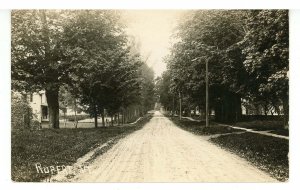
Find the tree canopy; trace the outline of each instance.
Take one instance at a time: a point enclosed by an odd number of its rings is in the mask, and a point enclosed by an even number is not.
[[[215,113],[216,121],[232,122],[238,120],[241,115],[241,101],[242,99],[253,104],[263,104],[266,102],[271,102],[272,106],[279,110],[278,106],[283,105],[285,111],[287,110],[288,76],[287,78],[288,66],[288,11],[284,10],[200,10],[189,12],[182,18],[177,28],[174,32],[174,36],[176,43],[172,46],[171,53],[165,58],[168,65],[168,69],[161,80],[167,87],[161,84],[161,91],[165,91],[165,94],[171,93],[178,99],[180,92],[185,99],[184,107],[196,106],[203,110],[205,101],[205,64],[208,63],[209,81],[209,87],[210,95],[209,97],[210,107]],[[171,98],[161,98],[161,103],[166,107],[170,107],[171,102]]]
[[[139,54],[133,53],[131,51],[133,45],[125,31],[125,26],[119,11],[107,10],[85,10],[75,11],[26,10],[22,11],[13,11],[12,16],[12,86],[14,90],[30,92],[45,90],[49,109],[51,126],[54,128],[59,128],[59,122],[58,118],[59,112],[59,90],[61,86],[67,86],[70,94],[88,109],[85,110],[95,117],[96,122],[98,114],[104,115],[104,109],[111,115],[120,112],[120,109],[124,109],[133,104],[139,104],[147,110],[151,109],[153,102],[150,97],[154,87],[154,80],[151,74],[146,75],[145,73],[151,73],[151,69],[144,63]]]

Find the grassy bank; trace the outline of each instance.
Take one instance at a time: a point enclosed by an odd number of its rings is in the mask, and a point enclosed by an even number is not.
[[[289,176],[289,163],[288,159],[289,145],[289,140],[283,139],[251,133],[247,133],[240,134],[232,134],[224,136],[220,136],[216,138],[211,138],[210,141],[224,147],[228,150],[233,152],[246,159],[259,168],[265,171],[275,178],[281,181],[286,181]]]
[[[178,117],[169,117],[176,125],[183,129],[191,132],[198,135],[209,135],[220,134],[236,132],[240,132],[243,130],[235,129],[234,129],[230,127],[213,124],[210,125],[210,127],[205,127],[205,121],[197,122],[199,121],[191,121],[187,119],[183,118],[180,121]]]
[[[275,120],[271,121],[269,120],[265,121],[255,120],[254,121],[240,122],[235,123],[234,126],[251,129],[258,131],[270,131],[270,133],[272,133],[280,135],[289,136],[289,131],[288,129],[284,129],[283,122],[284,121],[279,121]]]
[[[79,129],[44,129],[35,131],[23,130],[13,130],[11,136],[12,150],[11,154],[12,168],[12,181],[41,181],[51,174],[42,174],[37,172],[36,167],[37,162],[43,166],[60,166],[62,165],[67,166],[75,163],[77,159],[81,157],[94,148],[103,144],[112,139],[123,137],[131,133],[136,130],[141,129],[145,123],[149,121],[152,115],[148,114],[135,124],[118,127],[106,127]]]
[[[205,126],[205,122],[191,121],[183,118],[180,122],[179,117],[170,117],[171,120],[178,126],[183,129],[191,132],[197,135],[203,135],[226,134],[221,136],[210,138],[210,141],[216,144],[221,147],[226,149],[244,158],[260,169],[267,172],[272,176],[280,181],[286,181],[289,176],[289,163],[288,158],[289,146],[289,142],[288,140],[257,134],[250,133],[246,132],[238,134],[234,134],[233,132],[243,132],[243,130],[238,130],[223,126],[211,124],[207,129]],[[254,129],[255,130],[274,130],[274,133],[280,131],[279,126],[275,126],[273,122],[268,122],[267,121],[268,125],[262,125],[266,122],[243,122],[236,126]]]

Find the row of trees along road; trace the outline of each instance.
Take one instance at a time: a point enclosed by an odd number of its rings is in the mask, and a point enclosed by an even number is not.
[[[174,33],[175,41],[170,53],[166,58],[166,62],[168,63],[167,70],[157,82],[158,93],[162,104],[165,108],[170,110],[178,108],[178,100],[181,94],[182,103],[185,110],[194,110],[197,105],[202,113],[205,108],[205,64],[208,63],[209,79],[209,98],[210,110],[215,110],[215,120],[223,122],[231,122],[238,121],[241,116],[241,109],[242,99],[245,106],[250,105],[259,106],[263,108],[266,114],[271,109],[275,110],[278,114],[282,114],[279,108],[283,106],[284,123],[288,126],[288,76],[289,34],[288,10],[232,10],[228,11],[222,10],[203,10],[188,12],[180,21],[180,23]]]
[[[120,113],[124,115],[131,115],[133,111],[141,115],[154,107],[153,97],[154,75],[144,62],[136,49],[134,39],[125,33],[125,24],[119,11],[103,10],[60,11],[32,10],[12,11],[12,86],[13,90],[24,92],[35,92],[45,89],[49,112],[51,128],[59,128],[59,108],[71,104],[76,107],[77,100],[88,113],[95,118],[95,127],[97,127],[97,117],[101,115],[104,125],[104,109],[112,118]]]

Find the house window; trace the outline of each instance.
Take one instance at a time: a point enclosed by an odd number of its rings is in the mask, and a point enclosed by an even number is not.
[[[41,106],[42,110],[42,119],[48,119],[48,107],[46,106]]]

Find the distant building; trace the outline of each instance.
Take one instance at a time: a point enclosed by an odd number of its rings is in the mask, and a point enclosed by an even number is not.
[[[49,121],[49,114],[47,102],[45,92],[46,91],[42,90],[37,93],[32,93],[27,96],[29,104],[31,107],[34,115],[37,116],[38,121],[40,122]]]
[[[283,107],[282,105],[278,105],[278,109],[276,111],[274,107],[275,106],[268,106],[267,109],[262,105],[259,104],[255,105],[244,99],[242,99],[242,107],[241,105],[242,111],[242,115],[283,115]]]
[[[46,97],[45,92],[44,90],[41,91],[32,93],[27,96],[29,104],[31,107],[34,115],[37,116],[38,121],[41,122],[49,121],[49,114],[47,101]],[[75,115],[75,110],[69,107],[66,107],[66,113],[65,111],[66,116],[70,116]],[[83,112],[81,106],[79,105],[77,105],[77,109],[78,109],[76,114],[79,115],[85,115],[88,113]],[[60,115],[64,115],[63,111],[61,110],[59,110]]]

